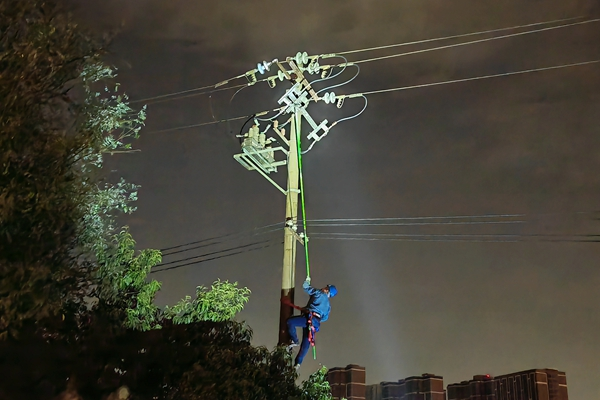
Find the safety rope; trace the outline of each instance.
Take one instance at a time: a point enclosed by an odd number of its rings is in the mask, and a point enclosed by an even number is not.
[[[300,183],[301,201],[303,221],[304,242],[306,265],[306,270],[307,278],[310,278],[310,267],[309,256],[308,243],[307,226],[307,222],[305,204],[304,190],[303,177],[302,160],[301,141],[301,135],[298,129],[297,134],[297,151],[298,155],[299,177]]]

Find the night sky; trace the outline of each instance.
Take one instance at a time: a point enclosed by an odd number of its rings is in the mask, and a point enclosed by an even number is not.
[[[369,106],[360,117],[340,124],[303,159],[308,219],[365,218],[517,214],[528,223],[373,227],[315,227],[313,232],[348,232],[410,234],[517,234],[519,242],[456,241],[456,235],[440,241],[382,241],[316,240],[310,242],[311,275],[316,286],[335,283],[340,294],[332,300],[332,314],[317,337],[318,360],[308,356],[301,370],[304,378],[321,363],[331,367],[354,363],[367,367],[367,383],[398,379],[427,372],[442,375],[446,384],[470,379],[475,374],[499,375],[533,368],[555,368],[566,371],[571,399],[600,399],[600,268],[600,243],[552,242],[525,235],[600,234],[600,205],[600,63],[587,66],[368,96]],[[295,55],[297,51],[323,54],[578,16],[599,17],[600,2],[591,0],[495,0],[311,1],[71,0],[79,4],[78,17],[92,29],[120,28],[108,59],[119,69],[119,81],[133,100],[214,84],[254,68],[257,62]],[[287,87],[282,83],[272,90],[264,83],[241,91],[230,104],[231,91],[148,105],[148,121],[136,146],[142,152],[107,158],[111,179],[120,176],[141,185],[137,212],[121,221],[130,226],[140,248],[162,248],[283,222],[285,213],[285,197],[257,173],[246,171],[231,157],[241,151],[235,138],[244,120],[177,131],[156,131],[270,110]],[[349,84],[333,90],[339,95],[600,59],[600,22],[547,32],[362,64],[360,75]],[[166,262],[268,239],[273,246],[152,275],[164,283],[157,302],[168,305],[219,278],[236,281],[252,290],[250,301],[239,317],[254,329],[254,344],[273,348],[277,340],[283,232],[248,236],[164,258]],[[321,103],[310,107],[316,118],[334,119],[359,112],[363,100],[347,100],[341,110]],[[350,61],[457,42],[452,41],[347,55]],[[298,257],[297,289],[304,278],[304,258]],[[295,296],[300,305],[307,299],[303,294]],[[277,180],[284,183],[285,171],[280,170]]]

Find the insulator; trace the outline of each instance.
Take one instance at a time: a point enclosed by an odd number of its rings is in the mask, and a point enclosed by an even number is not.
[[[265,69],[263,65],[264,64],[258,63],[257,65],[257,69],[260,74],[264,74],[265,73]]]
[[[305,65],[306,64],[309,62],[309,57],[307,52],[303,52],[302,55],[302,61]]]
[[[272,63],[265,61],[263,61],[263,65],[265,70],[268,71],[270,70],[270,66]]]
[[[303,63],[302,52],[297,52],[294,58],[294,59],[299,67],[301,67]]]
[[[282,72],[284,71],[278,70],[278,77],[280,81],[283,81],[285,77],[285,74]]]
[[[342,108],[344,101],[345,98],[344,97],[340,97],[337,102],[337,105],[336,103],[337,108]]]
[[[327,73],[328,71],[324,69],[321,74],[321,78],[324,79],[327,77]]]
[[[310,74],[315,74],[319,72],[320,68],[320,67],[319,63],[315,60],[308,65],[307,70]]]
[[[323,97],[324,100],[326,104],[333,104],[335,101],[336,96],[334,92],[329,92],[331,93],[326,93]]]

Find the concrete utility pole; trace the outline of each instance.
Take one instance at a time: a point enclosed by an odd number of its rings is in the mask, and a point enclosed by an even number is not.
[[[312,142],[306,151],[310,150],[314,144],[322,139],[337,122],[328,126],[327,120],[316,123],[306,109],[310,103],[322,100],[327,104],[334,104],[337,100],[337,107],[341,108],[344,96],[337,96],[332,91],[319,97],[303,74],[321,74],[321,81],[329,79],[333,66],[319,66],[319,58],[333,57],[336,55],[326,55],[309,57],[307,53],[299,53],[294,57],[289,57],[282,63],[276,59],[271,62],[263,62],[258,64],[256,69],[249,71],[245,74],[251,86],[257,82],[256,73],[265,74],[273,66],[277,66],[276,73],[266,79],[271,88],[275,88],[277,80],[290,82],[293,84],[278,101],[281,106],[276,117],[259,119],[269,124],[261,132],[258,118],[247,133],[241,136],[242,153],[233,156],[245,169],[257,171],[286,196],[286,220],[284,230],[284,245],[281,298],[288,303],[281,302],[278,335],[278,345],[286,344],[290,340],[287,330],[287,319],[293,315],[293,308],[288,305],[294,303],[295,267],[297,241],[304,245],[308,239],[305,232],[297,233],[298,217],[298,203],[300,176],[300,170],[298,150],[301,137],[301,122],[304,117],[308,125],[309,132],[306,138]],[[277,166],[287,165],[287,189],[283,188],[270,178],[269,173],[277,171]],[[288,139],[283,126],[290,122],[290,133]],[[284,160],[276,160],[275,155],[281,152],[286,156]],[[272,138],[267,138],[266,134],[270,129],[277,134]],[[279,128],[278,117],[287,119]],[[278,147],[272,147],[272,143],[279,143]],[[261,117],[268,113],[260,113]]]
[[[284,229],[284,244],[283,265],[281,299],[287,299],[290,304],[294,303],[296,252],[297,245],[296,240],[297,233],[292,229],[297,225],[299,185],[299,180],[298,157],[297,151],[291,150],[297,148],[297,142],[300,131],[300,120],[299,116],[295,114],[291,122],[289,143],[288,170],[286,204],[286,225]],[[278,343],[280,346],[286,343],[290,340],[287,330],[286,320],[293,315],[293,308],[282,301],[280,305],[280,313]]]

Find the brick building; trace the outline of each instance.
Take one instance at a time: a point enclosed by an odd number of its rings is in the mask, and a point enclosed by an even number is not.
[[[333,398],[337,400],[344,398],[348,400],[365,400],[366,378],[365,368],[357,365],[350,364],[345,367],[338,367],[330,369],[327,374],[327,379],[330,384]]]
[[[566,373],[552,369],[534,369],[493,377],[486,375],[473,376],[473,380],[450,385],[448,385],[448,400],[568,400]]]
[[[496,400],[495,393],[495,382],[493,377],[489,375],[475,375],[472,380],[454,384],[448,385],[447,390],[448,400]]]
[[[382,382],[378,384],[368,386],[366,392],[366,400],[446,400],[443,382],[443,377],[430,374],[422,374],[424,375],[410,377],[394,382]]]

